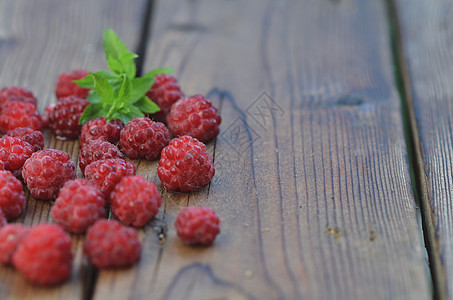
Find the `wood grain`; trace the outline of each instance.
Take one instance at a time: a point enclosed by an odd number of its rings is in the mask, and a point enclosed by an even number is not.
[[[395,0],[400,27],[402,54],[402,66],[407,86],[413,132],[419,172],[420,189],[422,193],[421,201],[425,208],[424,214],[427,224],[428,239],[431,245],[430,259],[434,268],[435,287],[440,299],[453,299],[453,234],[451,229],[453,222],[451,204],[453,200],[452,190],[453,184],[452,159],[453,87],[453,55],[451,51],[451,42],[453,38],[453,24],[450,17],[453,7],[453,2],[440,0],[431,2]]]
[[[36,1],[14,0],[0,0],[0,87],[11,85],[19,85],[31,90],[38,98],[40,112],[43,112],[45,107],[56,100],[54,94],[54,84],[59,74],[76,68],[85,68],[93,72],[106,67],[102,46],[102,35],[105,27],[111,27],[122,37],[129,47],[134,48],[138,42],[141,29],[143,10],[147,1],[143,0],[124,1],[118,0],[93,0],[71,1],[49,0]],[[0,299],[81,299],[88,291],[92,270],[83,258],[81,248],[83,236],[73,236],[74,269],[70,280],[61,286],[50,288],[40,288],[27,283],[20,274],[11,268],[0,266]],[[29,225],[45,222],[53,222],[49,213],[52,202],[36,201],[27,194],[27,203],[25,212],[15,221]],[[58,149],[68,152],[77,164],[78,150],[78,142],[56,140],[52,134],[46,132],[45,147]]]
[[[157,219],[144,229],[144,254],[139,266],[122,272],[100,272],[94,295],[95,299],[422,299],[430,298],[429,278],[411,185],[398,95],[394,83],[387,16],[383,1],[350,0],[334,1],[193,0],[189,1],[166,0],[157,2],[151,43],[147,53],[147,67],[167,66],[176,68],[175,73],[187,95],[198,93],[206,94],[222,112],[221,136],[207,145],[215,160],[216,174],[210,185],[194,193],[163,193],[164,207]],[[192,248],[184,246],[176,236],[173,223],[178,212],[186,205],[205,205],[216,210],[222,221],[222,231],[212,248]],[[156,162],[151,162],[139,167],[138,172],[159,184],[156,174]]]

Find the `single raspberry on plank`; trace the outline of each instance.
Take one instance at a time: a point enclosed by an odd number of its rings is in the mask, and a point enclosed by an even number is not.
[[[87,230],[89,226],[93,225],[98,219],[106,217],[106,202],[101,192],[91,183],[84,179],[74,179],[66,182],[61,189],[51,210],[55,223],[61,226],[67,231],[74,233],[83,233]]]
[[[86,167],[84,172],[85,178],[91,182],[99,189],[100,189],[107,201],[110,199],[110,194],[113,190],[116,184],[118,184],[123,177],[127,176],[131,176],[136,174],[135,166],[131,163],[124,160],[124,159],[117,158],[113,159],[99,160],[92,163]]]
[[[159,112],[149,115],[151,119],[161,122],[166,122],[166,117],[170,111],[172,104],[185,96],[181,91],[181,89],[175,77],[165,74],[160,74],[155,76],[155,80],[152,86],[145,95],[158,105],[161,110]]]
[[[3,161],[5,169],[11,171],[16,177],[20,177],[21,175],[22,168],[26,160],[31,157],[34,151],[33,146],[19,138],[8,136],[6,136],[0,139],[0,160]]]
[[[118,147],[106,141],[98,140],[92,140],[88,143],[83,145],[80,151],[79,160],[79,166],[83,173],[87,166],[93,162],[98,160],[102,160],[114,158],[119,158],[124,159],[124,155],[119,151]]]
[[[210,245],[220,232],[220,222],[214,211],[214,210],[204,207],[187,207],[178,214],[175,223],[175,227],[177,231],[177,235],[181,238],[184,243],[190,245]]]
[[[17,100],[25,102],[28,102],[32,104],[36,107],[37,105],[37,100],[31,91],[25,89],[17,86],[8,86],[0,90],[0,112],[2,109],[3,104],[11,100]]]
[[[1,111],[0,116],[0,132],[5,133],[19,127],[26,127],[31,128],[34,130],[41,130],[42,125],[41,123],[41,119],[38,112],[33,104],[15,100],[17,101],[9,101],[4,104]]]
[[[0,262],[4,264],[8,265],[12,264],[12,257],[16,250],[18,246],[29,231],[29,228],[21,224],[13,223],[15,224],[8,224],[0,228]]]
[[[25,163],[22,171],[22,175],[32,196],[38,199],[47,200],[53,199],[57,197],[58,192],[66,181],[76,178],[75,167],[68,154],[62,151],[54,149],[46,149],[34,153]]]
[[[128,176],[123,178],[122,178],[112,191],[110,199],[112,212],[123,224],[138,227],[144,226],[152,218],[157,214],[158,210],[162,203],[162,198],[154,183],[146,180],[143,176]]]
[[[71,250],[72,245],[71,238],[60,226],[51,224],[41,224],[31,228],[26,236],[18,246],[12,258],[13,264],[17,269],[25,278],[33,283],[43,285],[54,285],[62,282],[69,278],[71,273],[72,263],[73,256]]]
[[[195,95],[190,97],[182,98],[172,105],[170,112],[167,116],[167,122],[171,133],[176,136],[187,135],[194,137],[203,142],[207,142],[216,137],[219,133],[219,127],[221,123],[221,117],[217,112],[217,108],[214,107],[210,101],[201,95]]]
[[[215,170],[212,160],[206,150],[206,146],[195,138],[188,136],[181,137],[172,139],[168,146],[163,149],[159,162],[158,175],[164,187],[169,191],[179,191],[183,192],[192,191],[202,187],[209,183],[215,174]]]
[[[109,142],[116,145],[119,141],[120,137],[120,133],[124,126],[123,122],[117,119],[114,119],[107,123],[105,117],[99,117],[89,121],[83,125],[81,129],[80,142],[81,146],[88,143],[89,141],[101,139]]]
[[[146,117],[140,118],[141,117],[136,117],[126,124],[123,130],[121,131],[120,144],[122,150],[130,159],[145,158],[149,160],[153,160],[158,158],[162,149],[170,142],[170,133],[163,123],[159,122],[155,122]]]
[[[18,216],[23,212],[25,205],[25,196],[22,184],[11,172],[7,171],[0,171],[0,207],[3,213],[7,220],[11,220]]]
[[[135,229],[129,227],[123,226],[118,222],[113,220],[100,220],[88,229],[85,239],[84,246],[84,252],[90,262],[96,267],[100,269],[107,268],[127,267],[132,265],[140,259],[141,245],[138,239]]]
[[[44,147],[44,137],[41,131],[34,130],[30,128],[18,127],[17,129],[11,130],[7,132],[6,136],[9,136],[19,138],[24,141],[32,145],[35,152],[43,149]]]
[[[82,88],[72,81],[82,79],[90,74],[88,71],[80,69],[76,70],[73,70],[69,72],[60,74],[57,80],[55,88],[55,92],[57,99],[58,99],[70,96],[74,96],[86,99],[90,93],[90,89]]]
[[[90,104],[87,100],[73,96],[69,96],[64,98],[60,98],[56,106],[49,112],[48,117],[49,126],[56,135],[58,137],[62,138],[73,139],[77,138],[81,130],[81,125],[79,125],[79,120],[82,114],[86,107]]]

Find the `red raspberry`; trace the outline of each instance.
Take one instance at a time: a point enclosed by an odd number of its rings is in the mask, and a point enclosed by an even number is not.
[[[221,117],[217,112],[217,108],[214,107],[208,99],[200,95],[196,95],[194,96],[180,99],[171,107],[171,111],[167,116],[167,120],[170,132],[176,136],[183,135],[189,135],[203,142],[207,142],[215,137],[219,134],[219,126],[221,123]]]
[[[54,149],[46,149],[34,153],[25,163],[23,169],[22,174],[25,181],[32,196],[38,199],[48,200],[51,199],[56,198],[59,190],[67,180],[76,179],[75,166],[68,154],[62,151]]]
[[[35,152],[43,149],[44,147],[44,137],[41,131],[36,131],[30,128],[29,128],[20,127],[13,130],[8,131],[6,135],[7,136],[9,136],[19,138],[24,141],[32,145]]]
[[[0,262],[4,264],[8,265],[12,263],[12,257],[16,250],[18,246],[29,231],[29,228],[21,224],[8,224],[0,229]]]
[[[146,94],[147,98],[148,97],[159,106],[161,110],[159,112],[150,115],[150,118],[162,122],[166,122],[166,117],[170,111],[171,105],[184,96],[178,83],[175,77],[165,74],[155,75],[155,81],[151,88]]]
[[[98,160],[102,160],[114,158],[120,158],[124,159],[124,155],[119,151],[118,147],[108,142],[100,140],[91,140],[88,144],[84,144],[80,150],[79,161],[79,166],[83,173],[87,166],[93,162]]]
[[[6,225],[7,225],[7,220],[2,210],[0,208],[0,227],[2,227]]]
[[[0,207],[5,216],[7,220],[11,220],[18,216],[23,212],[25,205],[25,196],[22,184],[11,172],[7,171],[0,171]]]
[[[141,244],[138,239],[136,231],[132,228],[121,225],[119,222],[111,220],[99,220],[98,222],[88,229],[85,239],[84,246],[84,253],[95,267],[102,269],[103,268],[108,268],[125,267],[130,266],[137,262],[140,258]]]
[[[72,265],[71,238],[60,226],[49,224],[40,224],[30,229],[26,236],[19,245],[12,258],[13,264],[28,280],[34,283],[44,285],[52,285],[60,283],[70,277]]]
[[[22,168],[26,160],[31,157],[34,151],[33,146],[19,138],[8,136],[6,136],[0,139],[0,160],[4,162],[5,166],[5,169],[11,171],[15,176],[20,177]]]
[[[155,122],[148,118],[147,117],[141,118],[136,117],[126,124],[123,130],[121,131],[120,144],[122,150],[129,158],[134,159],[144,157],[149,160],[153,160],[158,158],[162,149],[170,142],[170,133],[163,123],[159,122]]]
[[[70,96],[74,96],[85,99],[89,96],[90,89],[86,89],[79,86],[72,81],[79,80],[89,75],[88,71],[84,70],[74,70],[70,72],[60,74],[58,78],[56,83],[55,92],[57,99]]]
[[[143,176],[128,176],[121,179],[120,183],[117,184],[111,194],[111,208],[113,213],[123,224],[138,227],[143,227],[152,218],[157,214],[158,210],[162,203],[162,198],[154,183],[146,180]]]
[[[11,100],[17,100],[31,103],[36,107],[37,103],[37,99],[34,97],[33,93],[23,88],[15,86],[9,86],[0,90],[0,112],[4,103],[5,103]]]
[[[0,161],[0,171],[6,170],[5,169],[5,164],[1,159]]]
[[[59,137],[71,139],[77,138],[81,130],[81,125],[79,125],[79,120],[85,108],[90,104],[87,100],[73,96],[68,96],[70,97],[60,98],[58,103],[50,112],[48,116],[49,120],[49,125],[53,132]]]
[[[105,208],[106,202],[101,193],[92,183],[84,179],[74,179],[66,182],[61,189],[55,202],[51,210],[55,223],[61,226],[67,231],[74,233],[83,233],[87,230],[89,226],[93,225],[98,219],[106,217],[106,212]]]
[[[91,140],[104,139],[109,142],[113,144],[117,144],[119,142],[121,130],[124,128],[124,124],[118,119],[114,119],[107,123],[105,117],[99,117],[89,121],[82,126],[80,138],[80,145],[83,145],[87,143]]]
[[[219,227],[220,221],[213,210],[205,207],[187,207],[178,214],[175,223],[175,227],[179,236],[185,244],[192,245],[208,245],[212,243],[217,235],[221,232]]]
[[[134,164],[127,162],[123,159],[117,158],[113,159],[99,160],[92,163],[86,167],[84,172],[85,178],[93,183],[96,187],[100,189],[106,199],[109,200],[110,194],[113,190],[116,184],[118,184],[123,177],[127,176],[131,176],[136,174],[136,170]]]
[[[189,136],[181,136],[183,137],[173,139],[168,146],[163,149],[159,163],[158,174],[163,186],[170,191],[183,191],[181,192],[191,191],[202,187],[209,183],[214,175],[215,171],[212,160],[206,150],[206,146],[196,139]]]
[[[33,104],[25,102],[19,101],[9,101],[3,105],[2,110],[0,114],[0,132],[5,133],[19,127],[26,127],[31,128],[35,130],[41,130],[41,120],[38,112]]]

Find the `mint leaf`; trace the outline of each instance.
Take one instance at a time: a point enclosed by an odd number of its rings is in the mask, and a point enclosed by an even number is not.
[[[130,52],[114,31],[110,29],[106,29],[104,35],[104,48],[109,68],[115,73],[118,74],[125,73],[129,78],[133,79],[136,74],[136,67],[133,59],[139,56],[132,52]]]
[[[82,125],[89,121],[89,120],[94,119],[97,117],[98,117],[98,113],[102,110],[102,106],[104,106],[100,103],[95,103],[97,104],[90,104],[90,105],[86,107],[79,120],[79,125]]]
[[[135,103],[147,93],[153,84],[155,80],[154,76],[151,78],[141,77],[139,78],[135,78],[132,82],[132,92],[130,100],[130,103]]]
[[[113,58],[118,59],[123,55],[130,52],[125,45],[120,39],[116,33],[111,29],[107,28],[104,33],[103,40],[104,49],[106,57],[112,56]]]
[[[101,74],[91,73],[92,77],[93,75],[95,85],[94,88],[95,91],[101,100],[106,103],[112,103],[114,99],[114,91],[113,87],[109,84],[108,80],[103,76]]]
[[[123,82],[119,90],[117,91],[115,99],[115,103],[127,104],[126,103],[130,101],[129,100],[131,96],[131,90],[132,88],[131,83],[128,77],[124,76]]]
[[[87,98],[87,102],[88,101],[93,104],[100,103],[102,103],[102,100],[100,99],[98,94],[94,92],[92,92],[92,94],[91,92]]]
[[[158,105],[152,101],[146,96],[143,96],[139,101],[135,103],[135,106],[140,110],[146,113],[150,113],[149,114],[158,112],[160,109]]]
[[[136,53],[130,52],[114,31],[110,29],[106,29],[103,37],[104,49],[109,71],[103,70],[93,73],[89,76],[83,79],[75,81],[80,87],[93,89],[87,99],[91,104],[88,106],[80,119],[80,124],[84,124],[89,120],[100,116],[105,117],[107,121],[114,119],[119,119],[125,124],[135,117],[143,117],[145,113],[154,113],[160,111],[159,107],[146,96],[146,94],[154,83],[156,75],[164,73],[170,74],[173,70],[169,68],[160,68],[149,71],[142,77],[136,78],[136,68],[134,59],[138,57]]]
[[[94,88],[94,80],[93,76],[89,75],[79,80],[74,80],[73,82],[79,85],[80,87],[85,88],[91,89]]]

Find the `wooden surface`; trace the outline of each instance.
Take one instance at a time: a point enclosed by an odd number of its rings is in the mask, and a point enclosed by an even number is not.
[[[202,93],[209,96],[220,109],[223,120],[221,136],[207,146],[215,158],[216,174],[210,186],[196,193],[184,194],[164,193],[164,209],[158,219],[144,230],[146,258],[134,269],[121,272],[100,272],[94,294],[95,300],[113,297],[136,299],[378,299],[426,299],[430,297],[428,270],[425,264],[422,236],[417,223],[417,213],[411,189],[399,101],[394,83],[386,7],[379,1],[175,1],[158,1],[155,11],[153,32],[147,54],[146,69],[159,66],[173,67],[186,94]],[[176,238],[173,223],[176,215],[185,205],[205,205],[215,209],[223,222],[222,232],[213,247],[197,249],[186,247]],[[138,169],[155,179],[155,162]],[[273,116],[266,107],[264,91],[275,101]],[[166,231],[166,240],[159,243],[157,234]],[[259,107],[269,117],[257,115]]]
[[[430,255],[435,263],[435,273],[438,292],[440,297],[453,299],[453,234],[452,230],[453,222],[452,192],[453,184],[452,158],[453,88],[453,53],[451,49],[451,42],[453,38],[453,29],[450,15],[453,10],[453,2],[441,0],[428,2],[424,1],[398,0],[396,4],[396,11],[399,19],[403,60],[403,65],[411,109],[412,125],[417,146],[418,155],[419,178],[423,194],[421,199],[426,207],[426,218],[432,220],[428,231],[431,245],[431,251]]]
[[[74,271],[70,281],[55,288],[40,288],[29,284],[12,268],[0,266],[0,299],[402,299],[431,299],[431,280],[409,172],[409,159],[405,143],[400,98],[395,85],[395,67],[390,40],[390,19],[385,1],[337,0],[247,0],[133,0],[32,1],[18,0],[0,0],[0,86],[20,85],[32,90],[38,98],[40,111],[54,100],[54,83],[59,73],[76,68],[95,70],[106,68],[101,39],[104,27],[112,27],[131,49],[146,49],[143,71],[160,66],[173,67],[185,94],[206,94],[219,109],[223,119],[220,137],[206,145],[215,162],[216,176],[207,187],[193,193],[168,193],[161,188],[164,201],[157,217],[138,233],[143,244],[142,260],[134,268],[96,272],[82,257],[81,246],[84,236],[74,236]],[[452,279],[448,275],[452,264],[449,233],[450,135],[449,55],[448,50],[448,2],[439,0],[432,6],[418,1],[398,0],[403,46],[414,104],[413,129],[420,134],[420,148],[414,149],[427,164],[421,183],[426,183],[423,212],[429,216],[428,198],[434,209],[434,219],[424,218],[425,223],[435,234],[426,233],[438,251],[429,252],[431,264],[437,260],[444,266],[433,270],[435,289]],[[212,247],[194,248],[184,246],[176,236],[173,223],[178,212],[187,205],[204,205],[215,209],[222,222],[221,233]],[[29,225],[52,220],[49,211],[51,203],[28,199],[26,212],[16,221]],[[46,147],[64,150],[77,162],[78,142],[56,140],[51,133],[46,132]],[[137,173],[160,185],[156,172],[157,162],[136,160]],[[148,21],[152,22],[151,38],[147,43],[141,34]],[[145,16],[147,4],[154,2],[154,15]]]
[[[106,68],[102,44],[102,35],[105,27],[112,27],[132,49],[139,41],[143,11],[146,1],[98,0],[67,1],[53,0],[30,1],[22,0],[0,0],[0,86],[19,85],[31,90],[37,96],[40,112],[44,111],[45,106],[56,101],[54,94],[54,85],[58,74],[77,68],[83,68],[94,70]],[[73,236],[74,263],[73,274],[68,282],[56,288],[40,288],[29,284],[12,268],[0,266],[0,299],[80,299],[89,292],[92,269],[83,258],[81,248],[83,236]],[[25,213],[17,221],[28,225],[53,221],[50,214],[51,202],[37,201],[28,196]],[[46,132],[45,147],[58,149],[68,152],[77,164],[78,150],[78,141],[57,141],[52,134]],[[82,173],[78,170],[79,178]]]

